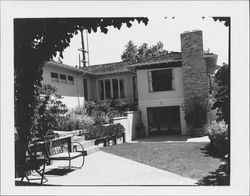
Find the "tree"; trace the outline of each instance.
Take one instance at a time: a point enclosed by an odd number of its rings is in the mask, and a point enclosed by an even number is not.
[[[119,29],[124,24],[126,24],[128,28],[132,26],[131,22],[135,20],[139,23],[143,22],[146,26],[148,22],[148,18],[140,17],[138,18],[36,18],[14,19],[14,82],[15,98],[14,96],[15,127],[19,136],[19,143],[24,142],[24,148],[27,148],[28,141],[28,137],[31,131],[32,123],[32,119],[36,106],[36,98],[39,93],[38,89],[41,87],[42,74],[43,70],[43,65],[59,52],[61,58],[63,56],[63,52],[65,48],[69,46],[71,38],[80,31],[84,29],[90,33],[96,32],[99,27],[102,33],[107,33],[109,25]],[[25,154],[24,153],[23,160],[24,161]]]
[[[223,64],[223,65],[216,73],[214,79],[213,95],[215,99],[215,101],[212,107],[212,109],[217,109],[217,116],[218,116],[217,120],[219,121],[224,120],[226,124],[229,124],[230,120],[230,98],[229,83],[230,85],[229,76],[230,78],[229,71],[229,65],[225,64]]]
[[[138,50],[136,44],[135,46],[132,40],[130,40],[125,47],[126,47],[126,48],[121,57],[123,61],[135,61],[137,58]]]
[[[138,47],[130,40],[125,47],[125,49],[121,57],[123,61],[139,61],[147,58],[154,57],[161,55],[167,54],[169,52],[164,49],[163,48],[164,43],[160,41],[155,45],[153,45],[149,47],[147,43],[143,43],[142,45]]]

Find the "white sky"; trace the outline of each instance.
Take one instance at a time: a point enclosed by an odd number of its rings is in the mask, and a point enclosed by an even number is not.
[[[93,32],[88,35],[89,51],[90,65],[91,65],[121,61],[121,55],[125,48],[125,46],[129,40],[133,41],[135,45],[140,45],[145,42],[151,45],[155,44],[159,41],[164,42],[164,48],[169,51],[180,51],[180,34],[185,31],[189,31],[199,29],[203,31],[203,46],[204,50],[211,49],[209,51],[219,55],[217,64],[220,65],[224,62],[228,63],[228,27],[225,27],[223,23],[218,21],[215,22],[212,18],[206,17],[203,21],[202,17],[182,17],[178,16],[172,19],[172,16],[167,16],[167,20],[163,16],[149,17],[149,22],[147,26],[140,24],[135,20],[131,28],[129,28],[124,24],[120,30],[110,27],[107,34],[101,33],[99,29],[96,33]],[[79,64],[79,56],[80,52],[78,50],[81,46],[81,42],[80,33],[72,38],[70,47],[66,48],[63,54],[64,56],[63,63],[74,66]],[[85,39],[85,50],[87,47]],[[86,39],[86,31],[84,35]]]

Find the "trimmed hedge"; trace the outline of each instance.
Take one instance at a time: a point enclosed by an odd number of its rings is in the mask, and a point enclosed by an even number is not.
[[[119,123],[118,124],[114,124],[105,126],[102,125],[89,127],[86,134],[85,135],[85,139],[88,140],[92,139],[105,138],[119,135],[123,133],[124,133],[125,130],[123,126]]]

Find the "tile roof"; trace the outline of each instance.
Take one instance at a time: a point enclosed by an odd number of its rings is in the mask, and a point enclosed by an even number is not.
[[[134,72],[136,66],[143,66],[162,64],[162,63],[177,62],[181,61],[181,52],[172,52],[167,54],[154,57],[152,57],[135,62],[118,62],[102,64],[88,66],[79,68],[73,67],[69,65],[62,64],[54,61],[50,61],[51,64],[62,67],[66,69],[67,69],[81,73],[86,73],[96,75],[100,75],[113,73],[128,72]],[[214,57],[218,55],[216,55],[212,53],[204,53],[204,58]]]
[[[99,75],[104,74],[114,73],[121,72],[125,72],[134,71],[133,66],[134,65],[147,63],[147,64],[159,62],[164,61],[173,61],[180,60],[181,58],[181,53],[179,52],[172,52],[167,54],[149,58],[140,61],[134,62],[119,62],[103,64],[89,66],[81,68],[82,69]]]
[[[102,75],[100,74],[105,74],[121,72],[127,72],[132,71],[134,70],[127,65],[129,65],[133,63],[131,62],[116,62],[112,63],[102,64],[88,66],[80,68],[83,70],[94,73],[95,74]]]

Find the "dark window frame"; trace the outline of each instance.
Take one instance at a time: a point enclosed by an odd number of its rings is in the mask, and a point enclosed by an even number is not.
[[[174,76],[173,69],[171,68],[169,69],[162,69],[152,70],[148,71],[148,82],[149,92],[158,92],[171,91],[175,90],[174,87]]]

